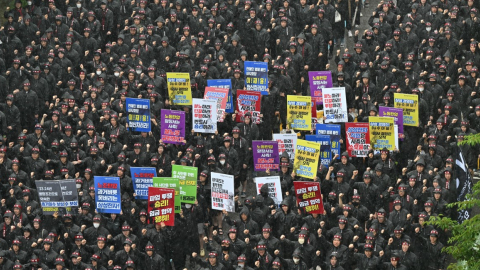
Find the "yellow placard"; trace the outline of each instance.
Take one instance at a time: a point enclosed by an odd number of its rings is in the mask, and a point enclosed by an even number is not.
[[[297,143],[295,150],[295,156],[294,161],[293,170],[297,176],[303,177],[311,179],[315,179],[317,174],[318,162],[320,158],[320,144],[318,143],[308,141],[299,139],[298,138]]]
[[[389,150],[395,150],[395,142],[394,121],[394,117],[377,117],[369,116],[369,122],[370,142],[372,149],[377,150],[381,150],[385,148]]]
[[[403,108],[403,125],[406,126],[415,126],[415,127],[419,126],[419,113],[418,96],[413,94],[408,94],[394,93],[394,108]]]
[[[190,73],[167,73],[167,81],[168,93],[170,102],[174,105],[192,105],[192,99],[190,79]]]
[[[310,96],[306,96],[287,95],[287,124],[291,129],[296,130],[307,130],[307,131],[311,130],[311,126],[312,116],[311,111],[312,101]]]

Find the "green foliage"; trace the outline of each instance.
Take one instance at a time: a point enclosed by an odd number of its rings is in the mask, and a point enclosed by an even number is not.
[[[459,142],[458,141],[458,145],[462,145],[467,144],[471,146],[473,146],[480,145],[480,133],[476,133],[474,134],[470,134],[465,136],[463,141]]]
[[[449,269],[456,270],[475,270],[480,269],[480,214],[477,214],[460,224],[457,221],[447,217],[431,217],[427,224],[439,227],[444,230],[448,230],[450,234],[448,245],[444,247],[444,251],[452,256],[457,262],[457,263],[449,265]],[[473,187],[473,193],[467,195],[467,201],[459,202],[449,204],[448,207],[452,208],[463,209],[480,208],[480,182],[477,182]],[[480,141],[480,136],[476,136]]]

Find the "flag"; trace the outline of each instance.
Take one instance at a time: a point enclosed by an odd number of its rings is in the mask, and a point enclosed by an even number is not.
[[[458,146],[457,148],[456,161],[455,160],[456,166],[456,177],[457,197],[457,201],[466,201],[466,195],[472,193],[472,185],[473,185],[471,176],[468,170],[468,166],[465,161],[463,154]],[[471,217],[471,209],[466,209],[464,210],[459,210],[458,215],[457,222],[461,223]]]

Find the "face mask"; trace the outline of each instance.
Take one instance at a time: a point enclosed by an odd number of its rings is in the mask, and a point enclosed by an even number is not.
[[[418,88],[420,92],[423,92],[424,90],[424,88]]]
[[[76,4],[77,8],[81,8],[81,4]]]
[[[76,184],[76,188],[79,189],[81,188],[81,184]]]
[[[229,249],[230,248],[226,246],[222,246],[222,251],[228,251]]]
[[[305,239],[303,238],[299,238],[298,241],[299,244],[303,245],[305,241]]]
[[[238,264],[238,268],[243,269],[244,269],[244,265],[242,264]]]
[[[293,258],[294,263],[297,264],[299,263],[300,259],[296,258]]]
[[[357,201],[351,203],[355,206],[356,206],[360,205],[360,202],[355,202]]]
[[[28,6],[32,5],[32,1],[27,1],[27,5],[30,5]]]
[[[100,71],[96,71],[96,74],[99,75],[103,72]]]
[[[427,32],[431,31],[431,27],[426,27],[426,31],[429,31]]]
[[[115,77],[119,77],[120,73],[116,72],[114,74]]]
[[[224,165],[225,163],[224,159],[223,161],[222,159],[220,162],[221,165]]]
[[[190,204],[185,204],[185,206],[188,210],[189,209],[193,206]]]
[[[94,228],[99,228],[100,224],[101,223],[93,223]]]
[[[142,73],[142,70],[138,69],[137,68],[136,72],[138,75]]]

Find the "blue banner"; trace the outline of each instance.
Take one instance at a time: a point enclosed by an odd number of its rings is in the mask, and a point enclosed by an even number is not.
[[[326,167],[329,165],[332,159],[331,137],[330,135],[329,135],[305,135],[305,140],[310,141],[318,143],[321,145],[320,152],[320,163]]]
[[[316,134],[319,135],[329,135],[331,139],[331,149],[333,156],[338,153],[338,159],[340,159],[341,151],[340,147],[341,131],[341,126],[337,124],[316,124]]]
[[[153,186],[153,177],[156,177],[156,169],[152,167],[131,167],[130,169],[133,187],[134,187],[134,191],[136,195],[136,199],[146,200],[148,197],[148,188]]]
[[[150,100],[148,99],[126,98],[126,108],[128,124],[131,131],[144,132],[151,132],[150,106]]]
[[[262,95],[266,95],[269,93],[265,90],[268,88],[268,63],[263,62],[259,62],[245,61],[244,65],[245,83],[247,90],[252,91],[256,91],[261,92]]]
[[[111,213],[120,214],[121,210],[121,202],[120,179],[117,177],[108,177],[94,176],[95,193],[95,197],[96,209],[98,213]]]
[[[234,111],[233,98],[232,93],[232,89],[231,79],[210,79],[212,80],[207,80],[207,86],[210,87],[215,87],[229,89],[228,100],[227,100],[225,112],[228,113],[233,113]]]

